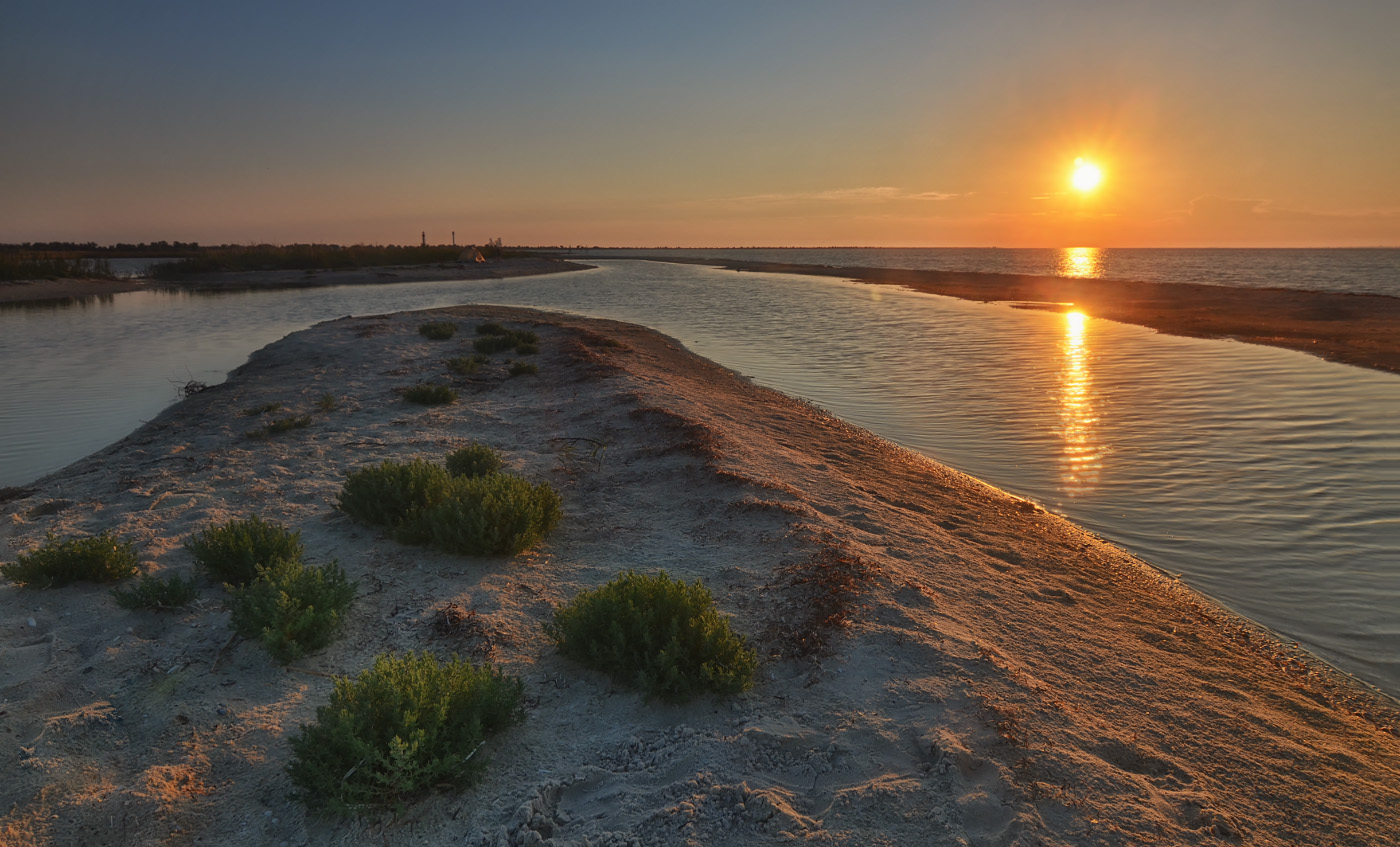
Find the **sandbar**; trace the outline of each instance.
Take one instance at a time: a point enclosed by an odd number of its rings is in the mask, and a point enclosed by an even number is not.
[[[0,719],[9,770],[0,788],[0,841],[15,844],[188,844],[747,845],[767,843],[973,845],[1387,844],[1400,842],[1400,750],[1395,703],[1352,682],[1071,522],[693,355],[672,339],[639,326],[514,308],[469,306],[324,322],[260,349],[224,383],[187,397],[123,440],[0,501],[0,559],[36,547],[46,536],[112,531],[136,542],[144,570],[159,575],[193,572],[185,541],[209,525],[254,513],[300,531],[311,563],[337,560],[360,585],[346,628],[332,646],[283,668],[256,644],[231,638],[223,589],[206,584],[200,600],[176,613],[122,611],[102,585],[38,591],[0,583]],[[288,734],[313,719],[338,675],[356,675],[383,652],[413,650],[486,659],[525,680],[527,719],[488,743],[489,766],[476,786],[423,799],[395,819],[321,820],[287,798]],[[704,582],[763,658],[755,688],[734,698],[667,707],[560,657],[541,631],[553,608],[631,568]],[[542,547],[514,558],[467,558],[402,545],[334,509],[346,472],[391,458],[436,460],[471,439],[504,453],[509,471],[552,483],[563,495],[564,520]],[[490,320],[539,333],[538,375],[510,377],[500,356],[474,376],[452,376],[443,361],[469,352],[473,325]],[[247,410],[269,403],[313,418],[310,427],[250,440]],[[462,399],[431,409],[404,403],[400,390],[421,380],[453,381]],[[429,342],[416,329],[432,319],[459,323],[455,339]],[[450,604],[475,612],[473,628],[442,626]]]
[[[986,302],[1008,302],[1024,307],[1080,312],[1095,317],[1147,327],[1169,334],[1198,337],[1225,338],[1300,351],[1333,361],[1400,374],[1400,298],[1380,295],[1330,293],[1281,288],[1226,287],[1192,283],[1161,283],[1012,274],[821,266],[762,262],[694,260],[664,258],[656,260],[717,266],[733,270],[834,276],[869,284],[901,286],[921,292]]]

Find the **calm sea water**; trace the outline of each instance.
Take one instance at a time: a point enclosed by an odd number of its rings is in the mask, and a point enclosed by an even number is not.
[[[534,306],[647,324],[766,385],[814,402],[885,437],[1059,511],[1360,677],[1400,696],[1400,437],[1393,422],[1400,411],[1400,377],[1328,363],[1302,354],[1232,342],[1177,338],[1110,322],[1014,309],[814,277],[726,272],[707,267],[606,260],[598,270],[516,280],[424,283],[212,295],[139,292],[68,307],[0,310],[0,486],[22,484],[118,439],[173,400],[175,387],[190,379],[213,383],[262,345],[325,318],[476,302]]]
[[[1089,248],[1023,249],[970,248],[748,248],[676,250],[630,249],[575,251],[569,255],[608,257],[652,256],[765,261],[838,267],[863,267],[1024,274],[1163,282],[1181,282],[1262,288],[1280,288],[1400,296],[1400,248],[1341,249],[1161,249]]]

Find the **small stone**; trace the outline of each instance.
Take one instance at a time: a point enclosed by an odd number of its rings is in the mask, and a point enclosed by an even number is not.
[[[35,618],[29,617],[27,621],[28,626],[32,628],[37,627],[37,622]]]

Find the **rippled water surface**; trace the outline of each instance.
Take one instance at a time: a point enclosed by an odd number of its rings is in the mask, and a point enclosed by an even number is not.
[[[1276,349],[1175,337],[1079,316],[1026,311],[819,278],[743,273],[647,262],[605,261],[598,270],[502,281],[418,283],[208,296],[141,292],[77,307],[0,311],[0,486],[24,483],[117,439],[174,399],[174,387],[191,379],[214,383],[260,346],[322,319],[474,302],[536,306],[647,324],[766,385],[801,396],[885,437],[1068,515],[1232,607],[1393,694],[1400,694],[1400,438],[1393,423],[1400,411],[1400,378]]]

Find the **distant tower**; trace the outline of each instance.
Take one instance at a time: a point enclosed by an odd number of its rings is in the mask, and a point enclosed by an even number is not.
[[[452,246],[454,247],[456,246],[455,241],[455,231],[452,231]]]
[[[421,234],[422,239],[421,244],[422,247],[426,247],[426,234],[424,230]]]

